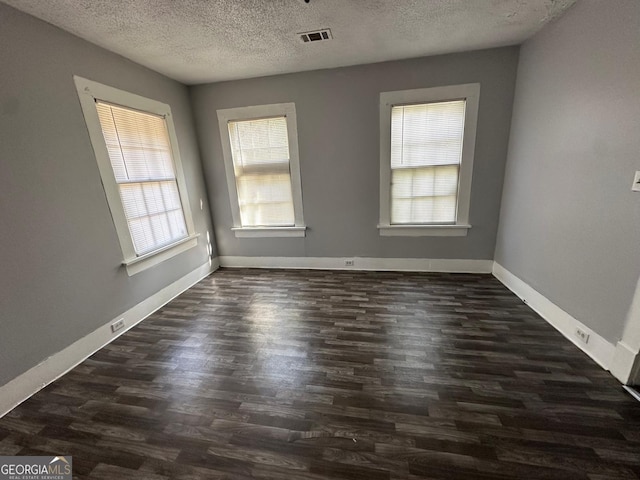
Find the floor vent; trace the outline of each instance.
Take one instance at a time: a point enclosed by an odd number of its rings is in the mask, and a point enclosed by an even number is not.
[[[323,29],[314,31],[298,33],[298,34],[304,43],[322,41],[329,40],[333,38],[331,32],[331,30],[327,28],[328,29]]]

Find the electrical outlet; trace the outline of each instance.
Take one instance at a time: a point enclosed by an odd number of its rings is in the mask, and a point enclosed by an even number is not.
[[[354,263],[354,259],[345,259],[345,266],[354,266],[355,262]]]
[[[111,328],[113,334],[114,333],[124,328],[125,324],[124,318],[119,320],[111,324]]]
[[[636,171],[634,177],[634,179],[632,187],[632,191],[640,192],[640,171]]]
[[[579,328],[577,328],[575,332],[576,336],[583,342],[586,344],[587,344],[590,336],[589,334]]]

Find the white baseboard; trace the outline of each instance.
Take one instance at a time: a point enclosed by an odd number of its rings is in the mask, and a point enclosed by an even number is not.
[[[624,384],[632,384],[638,382],[638,376],[640,369],[640,353],[636,351],[622,340],[617,343],[610,370],[613,375]]]
[[[40,390],[75,367],[101,348],[111,342],[154,312],[208,275],[217,268],[217,259],[213,259],[205,264],[169,285],[158,292],[64,349],[48,358],[36,366],[0,387],[0,418],[8,412]],[[116,333],[112,333],[110,327],[113,322],[124,318],[125,328]]]
[[[625,385],[625,386],[622,387],[635,399],[639,401],[640,401],[640,392],[639,392],[635,389]]]
[[[544,319],[606,370],[610,370],[613,362],[616,347],[605,339],[538,292],[522,280],[494,261],[493,275],[509,289],[526,303]],[[579,340],[574,333],[578,328],[590,335],[587,345]]]
[[[220,261],[219,257],[208,257],[210,258],[210,262],[209,264],[211,268],[211,272],[213,272],[220,268]]]
[[[219,259],[221,267],[242,268],[309,269],[334,270],[371,271],[403,271],[426,272],[475,273],[492,273],[493,260],[471,259],[434,259],[412,258],[382,258],[360,257],[256,257],[234,256],[220,256]],[[345,260],[354,260],[353,266],[345,266]]]

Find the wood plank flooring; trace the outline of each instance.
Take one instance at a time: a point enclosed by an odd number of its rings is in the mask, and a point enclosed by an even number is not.
[[[455,479],[640,479],[640,404],[624,393],[618,382],[553,329],[490,275],[221,269],[204,280],[0,420],[0,455],[72,455],[75,477],[97,479],[351,479],[379,480]]]

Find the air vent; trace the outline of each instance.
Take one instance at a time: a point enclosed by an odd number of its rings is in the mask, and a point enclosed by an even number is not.
[[[301,40],[306,43],[311,42],[324,41],[332,39],[331,31],[327,28],[328,29],[323,29],[314,31],[299,33]]]

